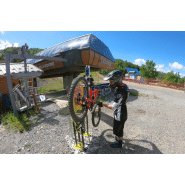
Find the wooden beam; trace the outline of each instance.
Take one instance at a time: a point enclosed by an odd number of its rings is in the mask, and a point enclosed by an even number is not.
[[[40,108],[38,107],[37,102],[35,96],[36,98],[35,94],[32,94],[34,101],[37,113],[41,112],[40,111]]]
[[[37,77],[42,75],[42,73],[40,72],[33,72],[35,73],[31,72],[33,73],[29,72],[27,73],[20,73],[13,76],[13,79],[28,78],[32,78]]]
[[[20,54],[12,54],[11,57],[11,59],[16,59],[14,58],[19,59],[38,59],[49,60],[58,61],[67,62],[67,59],[55,57],[47,57],[43,56],[29,55],[24,55],[24,56]]]

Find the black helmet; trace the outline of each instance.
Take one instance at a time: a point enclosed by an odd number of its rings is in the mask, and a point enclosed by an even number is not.
[[[109,80],[113,80],[114,82],[114,84],[113,85],[109,85],[113,88],[114,88],[119,85],[122,81],[122,72],[118,70],[113,70],[115,71],[111,71],[111,72],[107,74],[108,75],[104,77],[106,78],[102,79],[106,81]]]

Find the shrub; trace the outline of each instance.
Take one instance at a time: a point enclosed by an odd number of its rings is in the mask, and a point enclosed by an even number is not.
[[[8,129],[12,128],[17,131],[22,132],[26,130],[26,131],[29,130],[30,127],[32,123],[28,118],[29,117],[32,115],[36,115],[36,113],[35,108],[28,110],[22,113],[21,113],[17,116],[14,115],[13,112],[10,112],[5,115],[2,116],[2,124]]]

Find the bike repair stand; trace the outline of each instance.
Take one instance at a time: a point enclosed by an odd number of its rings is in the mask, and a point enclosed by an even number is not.
[[[76,122],[71,118],[72,119],[72,123],[74,134],[75,144],[74,148],[76,149],[85,150],[84,137],[84,136],[88,136],[92,135],[88,132],[88,117],[87,114],[84,120],[84,121],[78,123],[74,123]],[[86,78],[89,78],[92,82],[90,75],[90,66],[87,66],[86,64],[85,70],[85,74]],[[85,126],[86,124],[86,128]],[[72,132],[72,129],[71,130]]]
[[[74,134],[75,144],[74,148],[76,149],[85,150],[84,136],[88,136],[92,135],[88,132],[88,116],[86,116],[85,120],[83,122],[75,123],[73,119],[72,121]]]

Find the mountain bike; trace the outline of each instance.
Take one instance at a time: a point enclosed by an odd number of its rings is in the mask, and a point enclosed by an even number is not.
[[[99,125],[101,116],[101,112],[102,102],[100,102],[101,90],[102,89],[92,89],[94,79],[89,76],[83,77],[80,76],[80,77],[75,78],[72,82],[69,92],[69,110],[72,118],[76,123],[83,122],[88,112],[89,111],[92,115],[92,123],[94,127],[97,127]],[[98,100],[97,96],[98,98],[99,96],[99,102]]]

